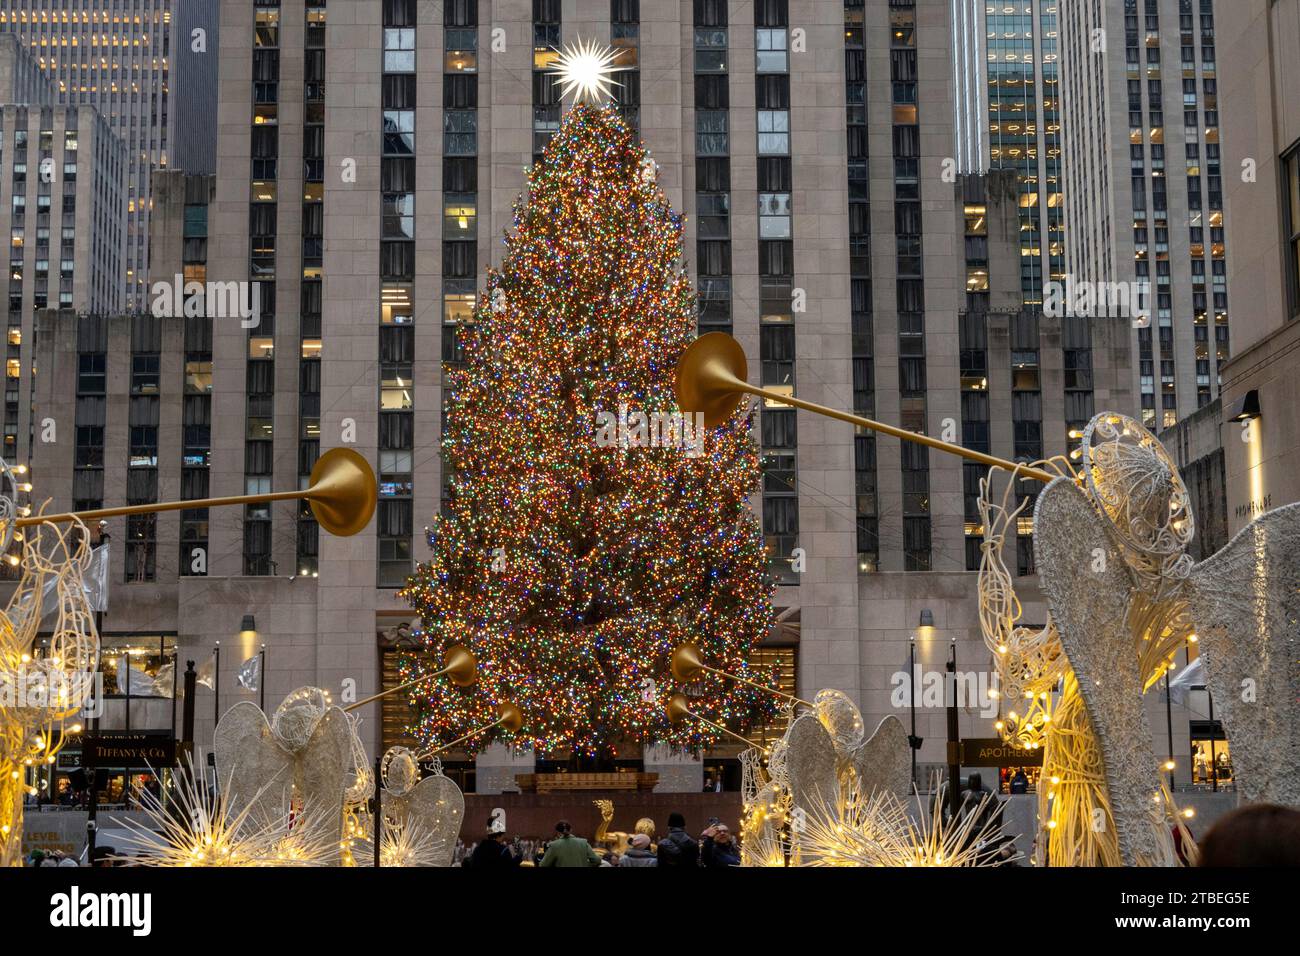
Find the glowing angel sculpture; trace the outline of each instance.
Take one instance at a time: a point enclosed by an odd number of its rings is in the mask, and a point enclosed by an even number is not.
[[[252,701],[240,701],[228,710],[217,725],[214,744],[218,773],[227,784],[229,805],[235,814],[251,803],[262,818],[274,819],[293,808],[309,803],[333,822],[336,847],[342,844],[345,808],[349,793],[358,786],[353,749],[353,729],[347,713],[329,703],[323,690],[306,686],[289,693],[269,721]]]
[[[94,677],[99,658],[99,641],[83,581],[91,560],[89,533],[81,522],[37,524],[20,531],[15,522],[31,513],[29,508],[15,504],[19,495],[31,489],[21,478],[26,468],[11,468],[0,459],[0,548],[5,560],[21,569],[18,584],[0,614],[0,866],[20,865],[24,797],[32,793],[25,777],[32,767],[53,762],[69,735],[80,731],[79,714],[94,695]],[[44,614],[44,596],[51,582],[57,599],[56,612],[48,642],[37,648],[37,636]]]
[[[464,817],[465,805],[463,794],[455,782],[443,775],[439,759],[433,758],[434,772],[421,779],[415,755],[406,747],[396,746],[386,752],[381,763],[381,772],[384,788],[381,803],[386,828],[394,828],[405,836],[405,844],[412,847],[413,858],[422,861],[415,865],[445,867],[451,866],[456,841]]]
[[[1086,701],[1106,695],[1103,679],[1109,656],[1082,632],[1106,621],[1142,640],[1136,676],[1145,691],[1163,674],[1180,644],[1194,638],[1203,657],[1207,682],[1233,748],[1234,775],[1245,800],[1300,805],[1300,557],[1300,505],[1292,504],[1261,515],[1206,561],[1195,564],[1185,550],[1193,537],[1194,521],[1188,495],[1175,465],[1159,442],[1132,419],[1102,414],[1090,424],[1084,438],[1085,478],[1092,500],[1078,486],[1058,480],[1041,495],[1035,520],[1036,548],[1040,532],[1050,567],[1043,575],[1061,637]],[[1103,569],[1080,576],[1078,570],[1095,564]],[[1109,561],[1089,560],[1101,552]]]
[[[1234,749],[1234,769],[1245,798],[1292,804],[1300,802],[1297,629],[1300,618],[1300,506],[1294,505],[1260,516],[1214,557],[1196,565],[1185,551],[1195,529],[1189,499],[1173,462],[1155,437],[1126,416],[1102,412],[1084,431],[1080,473],[1067,467],[1038,497],[1034,519],[1035,556],[1051,613],[1045,628],[1036,631],[1016,625],[1021,611],[1000,556],[1003,535],[1020,511],[993,504],[985,481],[981,504],[986,536],[980,579],[983,631],[997,659],[1009,706],[1004,733],[1024,745],[1045,744],[1043,810],[1052,828],[1050,858],[1054,862],[1118,865],[1173,865],[1176,861],[1168,822],[1177,817],[1147,731],[1141,695],[1173,666],[1176,651],[1188,641],[1198,641],[1209,683]]]
[[[785,735],[771,746],[765,775],[755,751],[745,759],[744,816],[741,827],[746,865],[782,865],[787,849],[798,847],[811,817],[832,830],[843,821],[821,816],[883,795],[905,799],[910,789],[910,758],[906,731],[896,717],[887,716],[868,739],[860,712],[848,696],[835,689],[824,689],[815,694],[811,709],[791,719]]]

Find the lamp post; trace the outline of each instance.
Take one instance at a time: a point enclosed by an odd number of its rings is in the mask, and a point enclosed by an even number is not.
[[[949,790],[948,794],[950,811],[954,819],[958,815],[960,806],[960,795],[959,791],[961,763],[960,756],[959,726],[957,702],[957,682],[955,649],[957,640],[953,637],[951,642],[949,659],[946,665],[948,676],[946,683],[947,712]]]
[[[215,731],[219,718],[220,673],[220,641],[215,641],[214,646],[213,689],[214,695],[214,741],[215,739]]]
[[[908,739],[911,758],[911,779],[914,787],[916,784],[917,754],[922,742],[921,738],[917,737],[916,693],[916,639],[914,635],[910,639],[909,654],[909,698],[911,729]]]

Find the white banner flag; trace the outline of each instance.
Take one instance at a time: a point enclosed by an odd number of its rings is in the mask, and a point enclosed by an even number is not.
[[[216,665],[216,655],[214,652],[209,658],[200,665],[197,671],[196,683],[205,686],[210,689],[214,689]]]
[[[86,601],[91,611],[105,613],[108,609],[110,544],[106,542],[93,550],[88,567],[83,578],[83,585]],[[57,613],[59,600],[57,590],[57,578],[52,577],[43,583],[42,596],[42,619]]]
[[[258,654],[244,661],[240,666],[237,672],[236,679],[237,685],[244,690],[256,692],[259,686],[261,663],[261,655]]]

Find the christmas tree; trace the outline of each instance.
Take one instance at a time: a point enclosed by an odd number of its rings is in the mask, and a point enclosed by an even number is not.
[[[527,202],[519,201],[501,270],[490,270],[471,323],[459,329],[465,363],[448,371],[449,397],[442,458],[450,476],[450,506],[428,533],[433,557],[412,575],[402,594],[422,616],[421,637],[429,653],[404,660],[404,680],[421,676],[449,645],[466,644],[479,659],[479,683],[463,689],[436,678],[418,686],[412,697],[419,718],[411,730],[427,744],[451,740],[494,721],[498,701],[512,701],[525,712],[525,728],[513,738],[498,729],[470,740],[472,751],[499,737],[544,751],[610,757],[618,741],[661,741],[694,749],[717,739],[717,733],[691,719],[674,728],[665,717],[665,701],[675,691],[668,663],[674,647],[691,640],[711,665],[774,686],[775,675],[747,666],[748,652],[772,627],[771,590],[760,527],[746,502],[761,477],[747,409],[714,431],[678,412],[672,390],[676,362],[695,334],[695,295],[680,262],[682,223],[655,182],[654,162],[612,108],[574,106],[528,178]],[[744,727],[773,714],[771,696],[715,677],[691,707],[715,722]]]

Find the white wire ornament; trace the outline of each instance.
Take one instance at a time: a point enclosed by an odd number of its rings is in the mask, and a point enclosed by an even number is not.
[[[0,616],[0,866],[17,866],[21,855],[25,798],[36,793],[26,778],[39,766],[53,764],[69,735],[80,731],[79,714],[95,694],[95,677],[99,661],[99,641],[84,582],[92,557],[88,530],[79,522],[35,524],[23,530],[16,528],[16,519],[30,515],[30,507],[18,504],[18,496],[30,492],[30,485],[19,479],[27,472],[24,466],[11,467],[0,459],[0,541],[7,551],[18,545],[18,554],[5,554],[2,559],[19,568],[19,580]],[[36,638],[45,614],[45,596],[52,582],[57,612],[48,640],[38,647]]]

